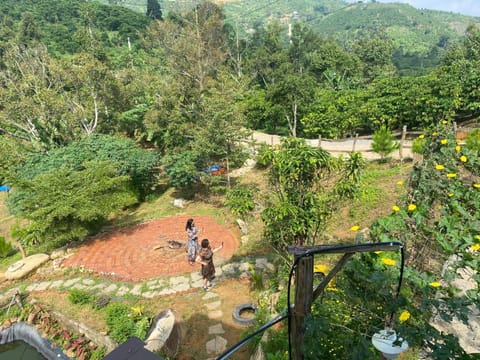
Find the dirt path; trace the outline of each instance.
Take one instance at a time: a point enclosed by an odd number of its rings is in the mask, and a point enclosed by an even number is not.
[[[371,160],[380,159],[380,156],[371,149],[372,139],[359,138],[355,140],[354,139],[340,140],[342,141],[323,140],[320,143],[320,147],[330,153],[337,158],[340,154],[346,155],[353,151],[359,151],[366,159]],[[257,143],[266,143],[272,145],[276,145],[280,144],[281,136],[267,134],[259,132],[253,132],[252,137]],[[411,150],[412,144],[411,140],[406,140],[403,145],[402,149],[394,152],[391,156],[395,159],[410,158],[414,157]],[[307,143],[312,146],[317,147],[319,146],[319,139],[306,139]]]

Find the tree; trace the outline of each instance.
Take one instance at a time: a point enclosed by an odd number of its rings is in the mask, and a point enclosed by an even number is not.
[[[327,152],[319,148],[314,148],[306,144],[304,140],[296,138],[285,138],[278,150],[272,149],[270,154],[271,164],[269,171],[269,181],[271,189],[267,206],[261,215],[265,225],[265,236],[276,250],[283,254],[286,246],[293,245],[310,245],[314,244],[319,231],[324,225],[332,207],[328,194],[328,180],[335,167],[335,161]]]
[[[128,185],[129,180],[128,176],[119,176],[114,164],[110,162],[87,162],[79,169],[69,169],[65,167],[50,170],[37,176],[31,180],[18,181],[15,186],[15,191],[22,194],[21,198],[17,198],[17,206],[21,209],[19,215],[29,221],[27,226],[16,230],[13,235],[26,247],[41,246],[47,249],[53,249],[74,240],[79,240],[99,229],[112,213],[118,213],[122,208],[136,203],[136,197]]]
[[[108,161],[114,164],[120,175],[128,177],[131,188],[143,199],[152,189],[156,185],[159,160],[159,154],[153,150],[145,150],[140,148],[130,139],[116,137],[105,135],[92,135],[92,136],[76,141],[66,146],[53,149],[47,153],[41,153],[33,154],[17,167],[14,181],[31,180],[44,173],[51,172],[58,168],[65,168],[73,170],[82,168],[84,162],[99,161]],[[15,205],[17,196],[12,194],[11,204]],[[16,191],[17,195],[22,191]]]
[[[75,132],[71,124],[64,122],[62,115],[68,113],[65,103],[60,100],[65,91],[64,84],[61,78],[61,71],[57,61],[51,58],[45,46],[40,43],[33,47],[29,47],[13,44],[7,49],[4,58],[5,69],[0,73],[1,84],[0,89],[0,100],[3,105],[0,109],[0,131],[7,136],[26,141],[39,148],[48,148],[55,145],[62,144],[71,140],[70,135]]]
[[[156,20],[162,20],[162,13],[160,5],[158,1],[159,0],[147,0],[147,5],[146,16]]]
[[[372,150],[380,155],[382,160],[385,160],[391,153],[399,148],[399,143],[394,140],[395,139],[391,131],[385,126],[383,126],[373,134],[372,143]]]

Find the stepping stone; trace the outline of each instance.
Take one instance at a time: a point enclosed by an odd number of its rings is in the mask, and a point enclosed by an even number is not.
[[[222,317],[223,316],[223,312],[220,310],[215,310],[208,313],[208,318],[213,319],[217,319]]]
[[[203,280],[201,279],[197,280],[199,281],[193,282],[192,280],[192,288],[198,288],[203,287]]]
[[[130,291],[131,294],[134,295],[140,296],[141,294],[142,284],[136,284]]]
[[[87,286],[79,283],[74,284],[71,288],[72,289],[79,289],[83,290],[87,288]],[[37,289],[38,291],[38,288]]]
[[[172,285],[171,287],[174,291],[175,292],[180,292],[189,290],[191,288],[189,283],[179,283],[181,284]]]
[[[160,292],[156,291],[149,291],[142,294],[143,297],[151,299],[152,298],[160,295]]]
[[[153,286],[157,285],[159,281],[157,280],[159,279],[154,279],[156,280],[150,280],[146,282],[146,287],[151,288]]]
[[[64,281],[65,280],[55,280],[57,281],[53,281],[50,287],[51,289],[54,288],[52,289],[57,289],[61,287],[63,285]]]
[[[118,289],[117,294],[117,296],[122,296],[130,292],[130,289],[126,286],[122,286]]]
[[[108,287],[104,288],[101,292],[104,294],[112,293],[116,291],[117,289],[117,285],[114,284],[110,284]]]
[[[31,285],[27,286],[25,290],[29,292],[35,291],[37,286],[37,284],[33,283],[34,284],[29,284]]]
[[[217,294],[213,292],[207,292],[202,298],[202,300],[208,300],[213,298],[218,297],[218,294]]]
[[[214,325],[209,327],[208,333],[209,335],[213,335],[224,334],[225,332],[221,323],[220,323],[216,325]]]
[[[216,336],[215,338],[211,340],[206,343],[206,349],[208,354],[219,354],[223,353],[226,349],[227,345],[227,340],[220,336]]]
[[[174,290],[170,288],[166,288],[162,290],[157,292],[159,296],[164,295],[168,295],[175,294],[175,290]]]
[[[203,278],[201,274],[194,272],[195,273],[191,273],[190,277],[191,277],[192,282],[196,282],[202,280]]]
[[[174,287],[181,284],[189,283],[189,279],[187,277],[183,276],[178,276],[180,277],[174,277],[170,278],[170,284],[173,288]]]
[[[217,308],[221,305],[221,301],[217,301],[207,304],[205,304],[206,308],[210,311],[211,311]]]
[[[82,281],[82,285],[83,284],[90,286],[93,286],[95,283],[96,282],[92,279],[83,279]]]
[[[63,286],[68,288],[69,287],[81,280],[81,278],[74,278],[66,280]]]
[[[48,288],[51,284],[51,282],[47,281],[48,282],[44,282],[37,284],[37,286],[35,290],[38,291],[43,291],[48,289]]]
[[[100,283],[90,288],[90,290],[99,290],[101,293],[106,286],[107,288],[107,284],[103,283]]]

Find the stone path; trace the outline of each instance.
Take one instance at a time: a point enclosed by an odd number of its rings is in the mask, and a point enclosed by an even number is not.
[[[113,297],[121,298],[129,295],[151,299],[158,296],[169,295],[201,288],[203,284],[202,276],[198,271],[186,274],[152,279],[136,283],[127,283],[105,279],[91,278],[87,276],[78,276],[70,278],[32,282],[10,287],[2,291],[2,295],[7,297],[16,291],[32,293],[32,292],[49,290],[68,291],[74,289],[82,289]],[[206,344],[206,351],[212,359],[226,351],[229,342],[221,336],[225,333],[221,322],[224,313],[220,310],[222,303],[214,288],[204,294],[201,299],[208,312],[208,318],[218,322],[208,328],[209,339]],[[250,276],[249,272],[253,269],[257,272],[274,272],[274,266],[264,256],[245,260],[241,262],[233,262],[221,265],[216,263],[216,282],[229,278],[240,278],[244,276]]]

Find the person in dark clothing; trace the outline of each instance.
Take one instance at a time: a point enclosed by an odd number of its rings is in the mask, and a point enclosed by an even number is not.
[[[208,239],[203,239],[201,243],[201,247],[198,253],[196,260],[197,262],[201,263],[202,267],[201,271],[203,279],[203,288],[206,292],[211,286],[211,281],[215,275],[215,269],[213,261],[213,254],[223,248],[223,242],[218,248],[212,249]]]

